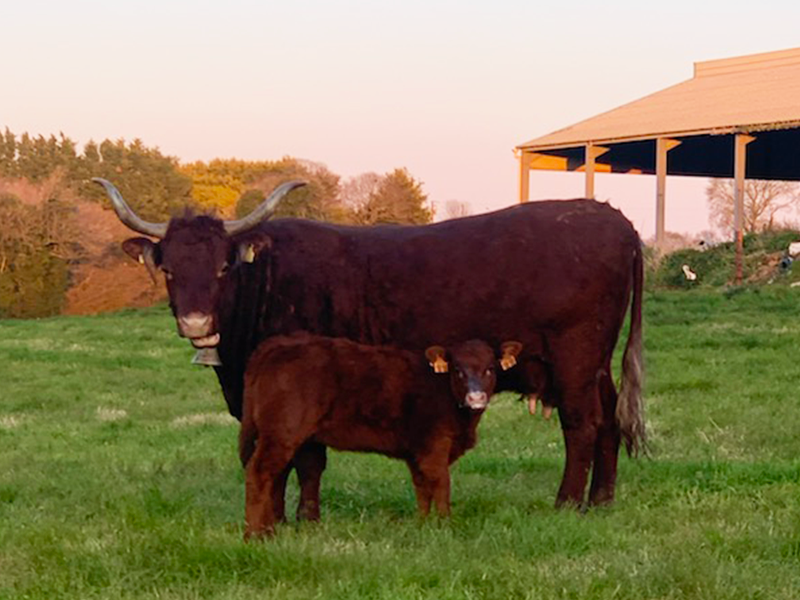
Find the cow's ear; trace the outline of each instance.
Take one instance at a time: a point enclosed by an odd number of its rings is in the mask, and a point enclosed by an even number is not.
[[[272,240],[267,234],[260,232],[251,232],[241,237],[236,240],[237,248],[237,258],[239,262],[246,263],[253,263],[257,254],[263,249],[272,247]]]
[[[517,358],[521,352],[523,347],[521,343],[516,341],[505,341],[500,348],[501,353],[500,362],[501,367],[504,371],[511,368],[517,364]]]
[[[125,240],[122,244],[123,250],[132,258],[140,263],[145,265],[153,281],[157,281],[156,277],[158,262],[158,245],[149,239],[141,237],[135,237]]]
[[[447,373],[449,368],[448,363],[445,357],[446,356],[446,352],[444,348],[440,346],[432,346],[426,349],[425,354],[426,357],[431,366],[436,373]]]

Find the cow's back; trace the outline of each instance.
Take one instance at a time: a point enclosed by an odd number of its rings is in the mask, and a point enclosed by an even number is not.
[[[340,227],[293,220],[271,222],[268,232],[274,237],[276,294],[292,306],[276,315],[275,330],[302,328],[326,335],[335,335],[374,344],[385,343],[418,350],[432,343],[446,344],[477,337],[496,345],[505,340],[533,336],[533,332],[568,326],[572,320],[595,319],[608,309],[603,305],[610,292],[615,305],[628,293],[634,254],[639,246],[638,235],[624,215],[606,204],[587,200],[533,202],[492,213],[423,226]]]

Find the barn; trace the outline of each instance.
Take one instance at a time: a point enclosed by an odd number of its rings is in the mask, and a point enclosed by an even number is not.
[[[656,245],[662,245],[665,237],[666,175],[734,178],[736,203],[734,234],[741,245],[742,233],[743,179],[800,181],[800,48],[695,63],[692,78],[604,113],[518,145],[515,150],[519,163],[519,201],[530,200],[530,170],[580,171],[585,173],[585,196],[593,199],[595,172],[656,175]]]

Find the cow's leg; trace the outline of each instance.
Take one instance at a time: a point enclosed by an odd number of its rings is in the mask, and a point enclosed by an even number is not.
[[[255,452],[246,466],[246,480],[245,539],[273,535],[276,521],[275,507],[273,503],[275,483],[289,466],[290,461],[296,448],[286,445],[276,444],[266,436],[260,436],[257,443]]]
[[[620,430],[615,416],[617,401],[617,393],[610,372],[610,365],[601,374],[599,385],[602,407],[602,422],[599,428],[594,453],[594,461],[591,485],[589,495],[589,504],[594,505],[606,504],[613,501],[617,470],[617,462],[620,443]]]
[[[300,497],[297,509],[297,520],[319,521],[320,517],[320,488],[321,478],[327,463],[325,445],[314,442],[307,442],[296,452],[293,463],[297,472],[300,488]]]
[[[602,412],[598,376],[602,362],[597,356],[596,342],[589,336],[581,336],[578,331],[576,335],[564,336],[551,346],[554,350],[554,372],[560,400],[558,404],[560,420],[566,447],[566,460],[563,478],[557,495],[556,506],[570,505],[581,506],[583,499],[589,472],[592,466],[599,429],[602,422]]]

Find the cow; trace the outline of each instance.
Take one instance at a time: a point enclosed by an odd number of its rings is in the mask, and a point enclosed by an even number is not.
[[[450,485],[449,466],[476,444],[476,429],[496,385],[496,362],[510,369],[522,346],[513,340],[502,344],[500,357],[483,341],[473,340],[450,347],[431,346],[422,354],[385,346],[368,346],[342,338],[329,338],[301,333],[288,336],[275,336],[263,341],[251,356],[245,373],[244,410],[240,433],[240,457],[246,472],[246,539],[273,534],[276,522],[283,513],[285,483],[296,451],[310,442],[341,450],[374,452],[405,461],[411,473],[420,514],[427,517],[433,502],[440,517],[450,515]],[[448,378],[433,373],[449,372]]]
[[[132,230],[150,236],[127,239],[123,250],[153,271],[162,269],[179,333],[199,348],[216,348],[222,364],[214,366],[231,414],[241,419],[245,365],[259,342],[271,336],[302,330],[374,345],[390,345],[419,353],[434,339],[446,345],[469,339],[483,339],[493,347],[505,340],[519,340],[524,349],[543,344],[551,390],[550,401],[558,410],[566,448],[566,462],[555,505],[582,505],[590,471],[589,504],[603,504],[613,501],[620,440],[633,455],[646,443],[642,399],[642,312],[643,264],[641,240],[629,220],[608,204],[585,199],[531,202],[489,213],[420,226],[383,225],[366,227],[337,225],[298,219],[268,219],[281,197],[303,182],[284,183],[247,217],[234,221],[191,215],[160,223],[146,222],[135,214],[111,182],[96,179],[105,188],[120,219]],[[303,489],[312,495],[325,460],[324,446],[305,445],[293,460]],[[629,308],[631,325],[623,354],[619,395],[612,377],[611,358]],[[499,375],[498,388],[531,393],[525,378]]]

